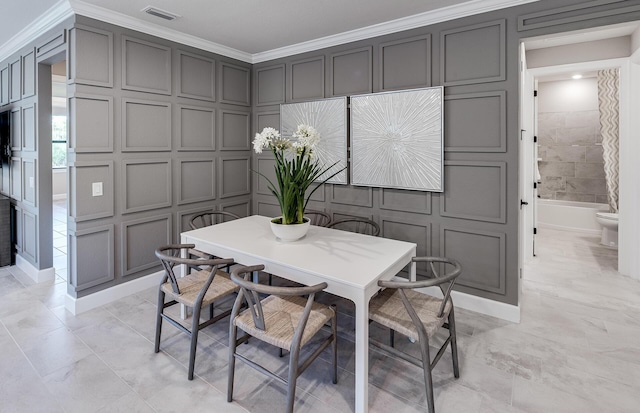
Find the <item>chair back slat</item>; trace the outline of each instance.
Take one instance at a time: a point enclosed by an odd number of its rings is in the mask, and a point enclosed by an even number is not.
[[[321,211],[311,210],[305,210],[304,216],[310,219],[310,224],[317,226],[325,227],[329,225],[331,221],[330,215],[326,213]]]
[[[191,228],[195,230],[201,228],[236,219],[241,218],[237,215],[229,212],[221,211],[213,211],[211,212],[201,213],[193,216],[189,223]]]
[[[263,294],[279,296],[307,296],[307,302],[301,318],[298,323],[294,337],[294,343],[302,338],[300,330],[304,331],[312,306],[314,299],[316,293],[323,290],[327,287],[327,283],[321,283],[313,286],[293,287],[285,287],[264,285],[250,281],[251,274],[255,272],[264,270],[264,265],[260,265],[248,267],[239,265],[231,274],[231,280],[240,286],[240,291],[236,299],[231,315],[231,319],[238,315],[242,304],[243,300],[247,302],[251,314],[256,328],[265,331],[267,327],[265,321],[259,294]]]
[[[159,247],[155,250],[155,254],[160,260],[165,271],[165,275],[161,283],[169,281],[172,287],[172,291],[177,294],[181,294],[178,284],[178,280],[174,270],[175,265],[185,265],[190,269],[201,270],[208,267],[213,275],[219,267],[230,265],[234,263],[234,259],[224,259],[220,258],[210,259],[197,258],[199,259],[183,258],[180,256],[182,252],[186,252],[191,249],[195,248],[195,244],[172,244]]]
[[[379,236],[380,232],[380,228],[378,224],[371,220],[363,218],[357,218],[348,218],[335,221],[327,225],[328,228],[332,228],[342,230],[368,235],[375,236]]]

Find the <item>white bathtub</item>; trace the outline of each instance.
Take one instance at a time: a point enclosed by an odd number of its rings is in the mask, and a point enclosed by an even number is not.
[[[595,218],[596,212],[602,211],[606,212],[610,209],[607,204],[556,200],[537,199],[537,227],[572,231],[597,235],[601,234],[601,228]]]

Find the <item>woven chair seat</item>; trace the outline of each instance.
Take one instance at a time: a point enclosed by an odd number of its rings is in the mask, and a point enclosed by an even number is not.
[[[299,296],[281,297],[272,295],[262,300],[262,306],[265,324],[265,330],[256,329],[250,310],[245,310],[234,319],[234,325],[260,340],[286,350],[290,350],[296,328],[305,308],[308,299]],[[327,306],[314,302],[302,337],[301,346],[305,345],[326,323],[334,317],[334,310]]]
[[[169,297],[174,300],[189,307],[194,307],[197,297],[200,292],[210,273],[211,269],[205,269],[192,273],[181,278],[177,278],[177,282],[180,294],[174,293],[170,282],[165,282],[161,287],[162,291]],[[201,307],[207,306],[215,301],[239,290],[238,286],[230,280],[229,274],[217,269],[216,274],[203,299]]]
[[[397,289],[387,288],[379,293],[376,297],[372,298],[370,302],[370,319],[380,324],[415,340],[419,340],[418,332],[404,305]],[[451,301],[446,302],[444,313],[442,317],[437,317],[442,301],[441,299],[417,292],[406,288],[404,291],[412,306],[425,327],[428,337],[432,337],[438,329],[446,322],[451,309]]]

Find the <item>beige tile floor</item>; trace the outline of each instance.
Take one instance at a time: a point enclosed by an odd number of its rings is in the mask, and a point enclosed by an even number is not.
[[[527,264],[522,297],[522,323],[514,324],[462,310],[457,311],[462,377],[454,380],[448,353],[434,371],[436,406],[438,413],[455,412],[640,412],[640,283],[616,274],[616,252],[598,246],[596,237],[546,230],[540,234],[538,258]],[[272,413],[282,411],[285,388],[243,366],[238,367],[234,404],[226,403],[227,327],[214,324],[200,334],[195,381],[186,381],[188,338],[170,326],[164,328],[161,354],[152,353],[156,291],[152,289],[74,317],[63,308],[66,283],[59,277],[52,283],[33,286],[19,269],[0,268],[0,412],[239,412],[243,411]],[[340,301],[339,385],[331,385],[327,352],[305,372],[298,382],[296,412],[353,412],[354,356],[352,307],[346,302]],[[421,372],[416,368],[372,351],[370,365],[370,405],[373,412],[424,412]],[[274,349],[252,342],[241,350],[281,372],[284,368]],[[410,351],[417,350],[407,340],[397,340]],[[372,327],[372,334],[383,334],[382,330]]]

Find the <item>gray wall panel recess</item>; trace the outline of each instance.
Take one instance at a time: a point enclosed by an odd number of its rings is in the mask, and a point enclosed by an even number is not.
[[[76,290],[81,291],[112,280],[115,278],[114,262],[115,261],[114,240],[114,230],[113,225],[103,225],[86,230],[76,231],[71,231],[68,236],[68,249],[70,255],[78,257],[77,261],[72,259],[69,274],[69,282]],[[102,254],[96,254],[96,251],[102,251]]]
[[[380,76],[379,91],[385,91],[401,89],[407,89],[431,86],[431,34],[427,34],[404,39],[379,44],[378,55],[379,60],[378,67],[384,74]]]
[[[79,153],[88,152],[86,153],[112,152],[114,148],[114,112],[113,97],[78,93],[75,93],[74,96],[68,99],[69,124],[68,139],[69,150],[73,152]]]
[[[128,98],[124,98],[121,103],[122,111],[121,120],[122,124],[121,139],[121,147],[123,152],[133,151],[138,152],[171,151],[171,104],[164,102]]]
[[[176,52],[176,58],[178,62],[176,73],[176,79],[177,95],[181,97],[203,100],[212,102],[216,100],[216,62],[214,59],[180,50]]]
[[[22,99],[24,99],[35,95],[36,82],[35,75],[35,47],[28,52],[22,56]]]
[[[276,105],[285,102],[286,67],[284,64],[280,64],[255,70],[254,75],[255,92],[254,99],[256,103],[256,106]]]
[[[73,162],[69,164],[69,180],[68,203],[69,209],[68,213],[71,219],[78,222],[110,217],[114,216],[114,200],[115,196],[114,189],[114,174],[113,161],[87,161],[83,162]],[[93,196],[93,184],[95,183],[102,186],[102,195]]]
[[[22,114],[22,151],[29,151],[33,152],[37,150],[37,131],[36,124],[37,116],[36,103],[31,103],[21,108]]]
[[[180,205],[204,201],[210,201],[216,199],[216,178],[215,159],[205,158],[191,158],[187,159],[181,159],[176,162],[177,166],[177,180],[178,184],[176,192],[178,197],[177,204]]]
[[[214,108],[186,105],[177,105],[177,125],[178,145],[177,149],[180,151],[214,151],[216,148],[216,112]]]
[[[218,130],[218,134],[220,142],[220,151],[247,151],[251,149],[251,138],[250,134],[251,128],[251,115],[249,111],[241,111],[225,109],[219,110]]]
[[[251,215],[251,198],[249,197],[243,200],[238,200],[230,202],[224,202],[219,205],[220,211],[233,213],[241,217],[245,217]]]
[[[82,25],[77,24],[69,30],[69,48],[67,66],[67,79],[73,83],[88,85],[99,86],[110,88],[113,87],[114,77],[114,53],[113,32],[102,30]]]
[[[37,221],[39,217],[35,214],[23,209],[22,212],[22,254],[26,259],[35,264],[38,262],[38,233],[37,229],[38,225]]]
[[[230,157],[226,156],[220,159],[219,176],[220,198],[226,198],[251,194],[251,156],[249,154],[239,157],[240,156]]]
[[[342,96],[366,93],[372,93],[372,46],[364,47],[332,54],[330,58],[330,70],[329,74],[330,96]]]
[[[68,33],[66,29],[63,29],[56,32],[43,40],[39,42],[35,49],[36,51],[36,57],[40,57],[44,55],[65,44],[67,40],[67,35]]]
[[[215,207],[212,205],[206,205],[197,207],[185,209],[181,209],[175,213],[176,225],[177,226],[176,231],[173,242],[180,243],[180,233],[191,230],[189,223],[192,217],[198,214],[203,213],[215,211]]]
[[[123,198],[122,213],[130,213],[172,206],[172,198],[171,161],[147,159],[145,160],[126,160],[122,162],[122,179],[120,187],[123,188]]]
[[[220,81],[220,99],[221,103],[245,106],[251,106],[251,71],[249,68],[225,62],[221,62],[220,67],[221,74]]]
[[[171,239],[172,218],[171,214],[160,215],[123,222],[121,225],[122,247],[122,265],[121,269],[123,276],[130,275],[145,269],[155,268],[161,266],[153,251],[159,246],[169,244]]]
[[[22,148],[22,136],[23,138],[22,129],[22,111],[19,106],[15,106],[11,111],[11,122],[10,126],[11,142],[11,151],[20,151]]]
[[[36,196],[38,188],[37,171],[36,159],[23,159],[22,162],[22,200],[24,204],[34,208],[37,207],[37,196]]]
[[[22,162],[21,158],[16,157],[12,157],[10,165],[10,196],[15,200],[22,201]]]
[[[127,36],[122,36],[122,88],[130,90],[152,93],[171,95],[172,91],[171,84],[171,48],[163,45]]]
[[[15,102],[21,100],[21,59],[19,56],[17,59],[9,63],[9,79],[10,91],[9,89],[10,102]]]
[[[9,67],[5,66],[0,69],[0,105],[5,105],[9,103]]]
[[[323,98],[325,97],[325,55],[300,60],[296,60],[289,63],[287,72],[288,84],[288,101],[302,101]],[[260,84],[255,86],[260,89]]]

